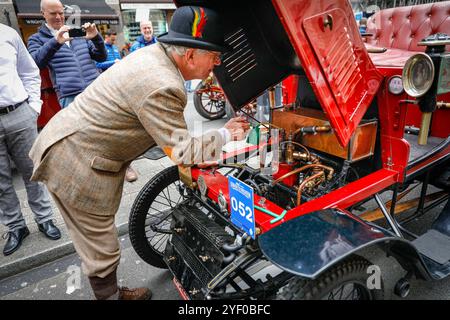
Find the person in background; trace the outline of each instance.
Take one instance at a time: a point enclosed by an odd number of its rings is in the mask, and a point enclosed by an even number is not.
[[[117,33],[110,30],[108,30],[105,34],[105,40],[104,40],[107,53],[107,57],[106,61],[102,62],[97,62],[96,64],[97,68],[101,70],[101,71],[105,71],[115,63],[119,62],[122,58],[118,48],[115,44],[117,36]]]
[[[41,69],[49,67],[51,78],[61,106],[63,108],[67,107],[75,98],[79,94],[98,77],[99,73],[93,60],[101,62],[106,60],[107,54],[103,40],[96,27],[95,24],[87,23],[83,25],[86,31],[86,36],[72,39],[68,36],[69,26],[64,25],[65,21],[64,8],[62,4],[59,0],[41,0],[41,12],[45,19],[45,23],[39,28],[38,32],[32,35],[28,41],[28,50],[39,68]]]
[[[130,52],[131,44],[128,42],[127,41],[121,49],[121,53],[120,51],[122,57],[123,57],[127,56]]]
[[[360,34],[365,34],[367,29],[367,19],[366,17],[362,17],[359,22],[359,30]]]
[[[33,164],[28,154],[37,136],[37,118],[40,112],[42,104],[40,99],[41,81],[38,68],[27,50],[18,33],[13,29],[0,23],[0,50],[3,56],[0,60],[0,222],[9,228],[5,235],[6,243],[3,250],[3,255],[10,255],[20,247],[24,238],[29,235],[29,231],[20,208],[20,203],[13,185],[10,162],[10,156],[18,170],[22,175],[27,194],[28,203],[33,213],[39,229],[43,234],[54,241],[61,237],[60,231],[52,222],[53,213],[48,194],[43,185],[30,180],[33,169]]]
[[[154,37],[152,23],[151,21],[141,21],[140,24],[141,36],[138,37],[131,47],[130,52],[131,53],[139,49],[155,43],[156,43],[156,38]]]

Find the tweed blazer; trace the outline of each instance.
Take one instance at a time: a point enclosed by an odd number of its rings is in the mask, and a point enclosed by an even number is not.
[[[183,113],[187,100],[183,79],[175,64],[159,43],[141,49],[131,54],[101,74],[84,92],[77,96],[72,104],[55,115],[38,136],[30,152],[34,165],[32,180],[44,182],[49,190],[57,195],[60,200],[80,210],[100,215],[113,215],[117,211],[121,198],[126,168],[132,160],[141,155],[153,145],[158,144],[175,163],[189,165],[218,158],[223,141],[221,134],[215,129],[199,137],[191,137],[188,132]]]

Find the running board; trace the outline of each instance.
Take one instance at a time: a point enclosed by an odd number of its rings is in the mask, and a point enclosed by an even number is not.
[[[450,237],[439,232],[432,229],[413,241],[412,242],[413,244],[418,250],[422,255],[440,264],[445,264],[450,261]]]
[[[410,182],[414,180],[419,176],[427,172],[441,164],[450,159],[450,136],[429,152],[426,153],[422,156],[408,163],[406,170],[406,175],[404,181],[404,183]]]
[[[441,279],[449,275],[450,275],[450,237],[433,229],[429,230],[429,231],[413,241],[412,243],[421,255],[428,270],[435,278]]]

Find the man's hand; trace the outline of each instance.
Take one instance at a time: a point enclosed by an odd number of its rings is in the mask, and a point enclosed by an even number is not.
[[[197,165],[198,168],[203,169],[214,167],[218,166],[219,164],[219,162],[217,161],[205,161],[205,162],[198,164]]]
[[[85,29],[86,33],[85,39],[90,40],[98,35],[98,31],[96,27],[95,23],[85,23],[82,27]]]
[[[72,38],[68,37],[69,36],[65,34],[69,31],[70,27],[65,25],[62,27],[56,32],[55,37],[55,38],[59,44],[63,44],[68,41],[72,40]]]
[[[229,120],[224,126],[230,133],[231,135],[231,141],[238,141],[243,140],[246,136],[247,131],[249,130],[250,126],[249,122],[244,118],[242,117],[237,117]]]

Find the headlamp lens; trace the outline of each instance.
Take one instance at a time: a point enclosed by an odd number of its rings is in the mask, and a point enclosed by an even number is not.
[[[431,59],[428,55],[420,53],[413,56],[406,62],[403,72],[403,85],[405,90],[410,96],[415,97],[419,97],[425,94],[430,88],[433,82],[434,74],[434,67],[433,63]]]

